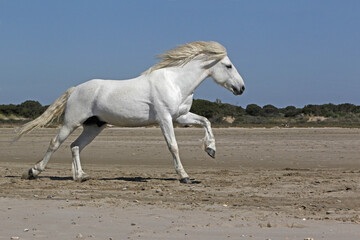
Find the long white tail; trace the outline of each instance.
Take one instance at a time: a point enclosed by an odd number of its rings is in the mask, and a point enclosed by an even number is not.
[[[51,123],[55,118],[60,117],[63,112],[64,112],[67,101],[71,93],[74,89],[76,87],[71,87],[52,103],[43,114],[38,117],[32,121],[29,122],[25,124],[16,131],[18,135],[14,138],[14,142],[20,139],[23,135],[28,133],[33,130],[43,127]]]

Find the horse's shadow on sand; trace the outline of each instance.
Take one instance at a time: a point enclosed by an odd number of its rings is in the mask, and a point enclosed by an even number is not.
[[[179,181],[177,178],[169,178],[149,177],[124,177],[104,178],[94,178],[90,177],[90,179],[84,182],[86,182],[90,180],[109,181],[118,181],[137,182],[148,182],[153,180],[174,182]],[[39,176],[36,178],[43,179],[49,179],[53,181],[71,181],[74,179],[71,177],[67,177],[47,176]],[[200,181],[196,181],[195,179],[191,179],[192,183],[190,184],[198,184],[202,182]],[[7,178],[17,178],[20,176],[4,176]]]
[[[121,181],[138,182],[147,182],[152,180],[169,181],[178,181],[178,179],[174,178],[162,178],[146,177],[147,178],[141,177],[116,177],[112,178],[100,178],[96,180],[109,181],[119,180]]]

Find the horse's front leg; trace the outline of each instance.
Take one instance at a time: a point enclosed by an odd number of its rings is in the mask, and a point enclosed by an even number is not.
[[[176,173],[180,176],[180,182],[183,183],[191,183],[191,179],[190,181],[188,174],[185,171],[180,160],[179,153],[179,151],[177,143],[175,136],[172,119],[169,117],[168,119],[164,119],[160,121],[159,120],[159,124],[164,136],[169,149],[173,157],[175,166]]]
[[[195,124],[200,125],[204,128],[205,132],[204,143],[204,149],[208,154],[210,157],[215,158],[216,147],[215,144],[215,140],[211,127],[210,121],[206,118],[190,112],[186,113],[188,114],[183,115],[176,119],[177,122],[181,124]]]

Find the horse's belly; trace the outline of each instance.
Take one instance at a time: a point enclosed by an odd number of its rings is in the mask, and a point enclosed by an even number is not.
[[[108,109],[105,111],[98,110],[96,115],[102,120],[110,124],[118,126],[140,126],[149,125],[155,123],[155,119],[154,114],[151,113],[150,109],[145,106],[141,108],[125,106],[121,107],[123,108],[115,109]]]
[[[155,123],[157,122],[153,119],[149,119],[133,118],[126,118],[122,117],[114,118],[106,118],[105,116],[104,121],[105,121],[109,124],[118,126],[127,127],[132,127],[145,126],[150,125]]]

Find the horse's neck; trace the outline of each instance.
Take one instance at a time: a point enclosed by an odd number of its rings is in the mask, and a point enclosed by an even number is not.
[[[177,67],[172,70],[176,73],[174,79],[174,84],[178,85],[180,89],[183,96],[185,97],[190,95],[194,93],[195,89],[208,77],[209,77],[209,71],[206,69],[202,67],[202,62],[198,60],[194,60],[181,67]]]

